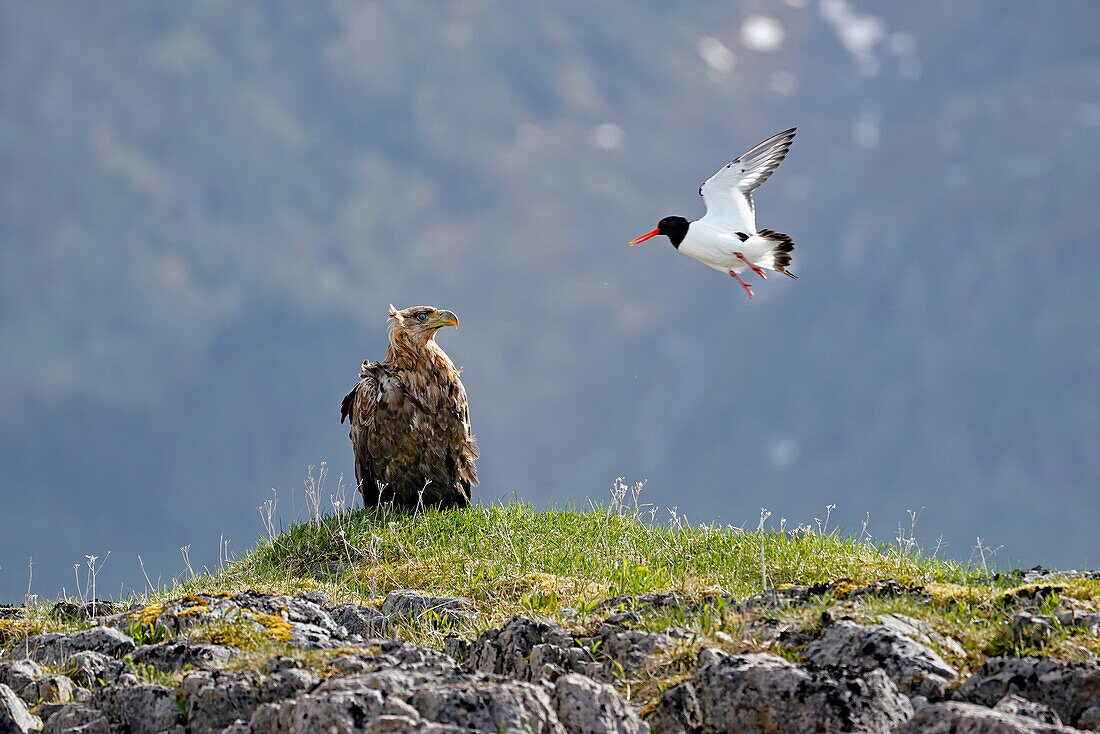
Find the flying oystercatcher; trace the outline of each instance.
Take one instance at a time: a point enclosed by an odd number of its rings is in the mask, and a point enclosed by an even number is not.
[[[739,274],[748,268],[766,280],[765,268],[797,278],[786,269],[790,262],[794,243],[790,236],[767,229],[756,231],[755,208],[752,192],[767,180],[785,158],[795,136],[794,127],[760,143],[724,167],[703,183],[699,190],[708,211],[701,219],[691,222],[680,216],[670,216],[661,220],[657,228],[628,243],[633,246],[657,235],[666,235],[678,251],[695,259],[714,269],[726,272],[740,283],[751,299],[755,293]]]

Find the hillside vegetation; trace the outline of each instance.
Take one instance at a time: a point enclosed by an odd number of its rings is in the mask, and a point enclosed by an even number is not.
[[[393,731],[496,731],[519,727],[547,732],[727,730],[778,720],[782,730],[921,731],[927,720],[1002,721],[1024,728],[1033,714],[1088,728],[1100,714],[1099,615],[1100,574],[1038,570],[992,572],[984,565],[950,563],[918,552],[903,532],[893,545],[828,529],[828,519],[794,529],[756,529],[692,524],[674,513],[662,523],[620,482],[612,506],[542,510],[518,502],[412,515],[370,510],[320,512],[282,532],[270,531],[251,551],[219,568],[117,603],[79,600],[0,609],[0,693],[22,730],[62,731],[95,723],[116,730],[277,733],[386,727]]]
[[[774,648],[777,643],[759,638],[737,601],[787,595],[784,623],[813,627],[825,612],[849,614],[866,621],[895,612],[926,620],[934,629],[959,641],[962,648],[939,650],[948,660],[966,670],[977,666],[987,655],[1041,653],[1067,659],[1080,659],[1100,653],[1100,639],[1084,630],[1067,627],[1030,642],[1014,638],[1008,619],[1023,604],[1053,614],[1064,600],[1094,610],[1100,595],[1100,578],[1075,572],[1054,582],[1024,583],[1025,571],[993,569],[931,557],[907,546],[904,538],[889,544],[822,526],[750,531],[730,526],[690,524],[673,513],[669,522],[655,522],[656,512],[616,505],[560,510],[513,503],[410,516],[363,510],[318,516],[260,540],[255,548],[215,572],[203,573],[129,599],[131,608],[149,609],[169,599],[198,594],[231,596],[248,590],[289,595],[320,591],[335,604],[349,602],[380,607],[388,594],[398,589],[469,600],[476,613],[460,620],[411,621],[395,631],[397,637],[439,648],[448,634],[471,637],[518,614],[547,619],[571,628],[591,626],[607,616],[607,600],[669,592],[689,601],[715,599],[704,614],[692,615],[679,606],[635,620],[640,628],[659,630],[675,624],[690,629],[702,643],[737,649]],[[7,643],[23,634],[73,627],[49,616],[50,603],[31,608],[26,619],[0,621],[0,632]]]

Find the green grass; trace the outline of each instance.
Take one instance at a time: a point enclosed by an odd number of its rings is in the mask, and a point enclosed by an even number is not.
[[[961,644],[962,653],[948,645],[938,651],[960,670],[971,671],[990,655],[1046,654],[1069,661],[1100,653],[1100,641],[1082,631],[1057,629],[1040,647],[1015,645],[1006,634],[1006,622],[1018,608],[1049,614],[1068,601],[1078,608],[1095,609],[1100,601],[1100,580],[1076,579],[1020,588],[1011,573],[992,577],[982,566],[944,561],[899,546],[821,530],[789,534],[773,530],[752,533],[737,528],[693,525],[676,518],[663,525],[620,505],[579,510],[541,510],[517,502],[411,515],[358,511],[314,518],[267,539],[217,572],[198,576],[178,585],[134,598],[144,608],[189,593],[236,593],[249,589],[282,594],[322,589],[333,601],[380,605],[387,593],[398,588],[471,599],[479,611],[475,622],[452,630],[432,616],[403,623],[390,635],[437,648],[451,631],[469,639],[519,613],[546,619],[578,631],[594,632],[610,612],[592,608],[607,597],[672,590],[696,601],[719,593],[742,600],[761,591],[763,565],[769,589],[827,583],[828,589],[805,604],[780,611],[761,611],[811,638],[820,628],[823,611],[870,623],[891,612],[917,617]],[[696,651],[705,644],[737,652],[767,650],[796,661],[801,653],[797,644],[784,646],[723,596],[712,604],[660,610],[645,614],[635,627],[658,631],[673,626],[687,628],[694,637],[659,656],[645,671],[620,682],[625,695],[638,702],[652,701],[658,690],[691,671]],[[233,666],[259,668],[270,654],[293,654],[323,674],[327,653],[294,651],[279,641],[232,623],[207,623],[188,632],[191,637],[234,645],[247,651]],[[853,589],[889,579],[920,591],[880,597],[852,596]],[[57,626],[40,607],[19,623],[33,633]],[[165,633],[143,628],[137,637],[152,642]],[[0,636],[19,637],[14,629]]]
[[[672,590],[694,599],[719,592],[744,599],[762,590],[761,553],[769,588],[835,582],[831,592],[783,616],[812,629],[823,611],[839,604],[854,616],[872,622],[881,614],[902,613],[926,620],[937,631],[955,637],[967,652],[963,657],[943,649],[945,657],[966,670],[992,654],[1047,653],[1069,658],[1081,657],[1075,650],[1100,651],[1100,644],[1088,635],[1059,632],[1044,649],[1015,647],[1005,636],[1005,621],[1021,604],[1012,591],[1016,583],[1008,573],[992,579],[981,566],[947,561],[837,532],[748,532],[732,527],[650,522],[623,508],[595,507],[587,511],[538,510],[517,502],[442,512],[432,511],[413,516],[358,511],[299,524],[259,545],[236,562],[231,573],[213,580],[216,590],[226,591],[225,585],[291,592],[320,588],[336,600],[380,604],[388,591],[405,588],[473,600],[481,613],[475,627],[457,632],[473,635],[518,613],[547,618],[573,628],[597,624],[608,612],[585,613],[597,602],[613,596]],[[774,641],[753,639],[743,616],[722,608],[690,615],[679,609],[646,617],[641,625],[655,630],[678,624],[698,633],[700,640],[739,649],[774,649]],[[926,589],[924,594],[847,601],[847,590],[887,579]],[[1059,583],[1059,592],[1044,602],[1052,610],[1060,595],[1087,606],[1100,600],[1100,582],[1086,579]],[[398,630],[401,635],[428,645],[439,645],[445,631],[429,623]]]
[[[632,514],[601,508],[586,512],[549,510],[540,512],[527,505],[514,503],[408,516],[379,515],[364,510],[294,526],[285,533],[263,543],[236,565],[236,572],[251,582],[276,585],[297,579],[335,584],[339,593],[370,599],[397,587],[467,597],[490,606],[517,607],[525,594],[555,595],[558,604],[575,606],[611,596],[669,589],[691,594],[719,591],[745,597],[761,590],[761,550],[770,587],[779,584],[806,584],[846,578],[861,583],[892,577],[906,584],[936,581],[964,583],[978,575],[973,567],[904,554],[883,545],[871,544],[840,535],[807,533],[794,538],[776,531],[746,532],[726,527],[658,524],[641,521]]]

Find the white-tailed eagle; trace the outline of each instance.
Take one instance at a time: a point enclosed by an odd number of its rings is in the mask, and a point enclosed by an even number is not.
[[[460,507],[470,505],[471,488],[478,483],[475,463],[479,451],[470,426],[467,398],[458,370],[433,337],[440,328],[459,324],[454,312],[421,305],[398,311],[390,306],[388,354],[382,362],[363,361],[359,382],[342,401],[341,422],[349,418],[358,487],[368,508],[387,503],[407,511],[430,507]]]

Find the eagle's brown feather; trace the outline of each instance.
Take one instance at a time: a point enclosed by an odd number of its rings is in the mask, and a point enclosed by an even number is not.
[[[407,510],[433,506],[448,507],[469,505],[471,488],[478,484],[475,462],[479,451],[470,427],[466,393],[454,364],[434,340],[436,318],[451,313],[425,307],[415,307],[398,312],[391,308],[388,357],[381,362],[363,361],[359,382],[343,400],[340,421],[349,418],[358,485],[367,507],[388,503]],[[426,311],[435,315],[418,322],[417,315]]]

